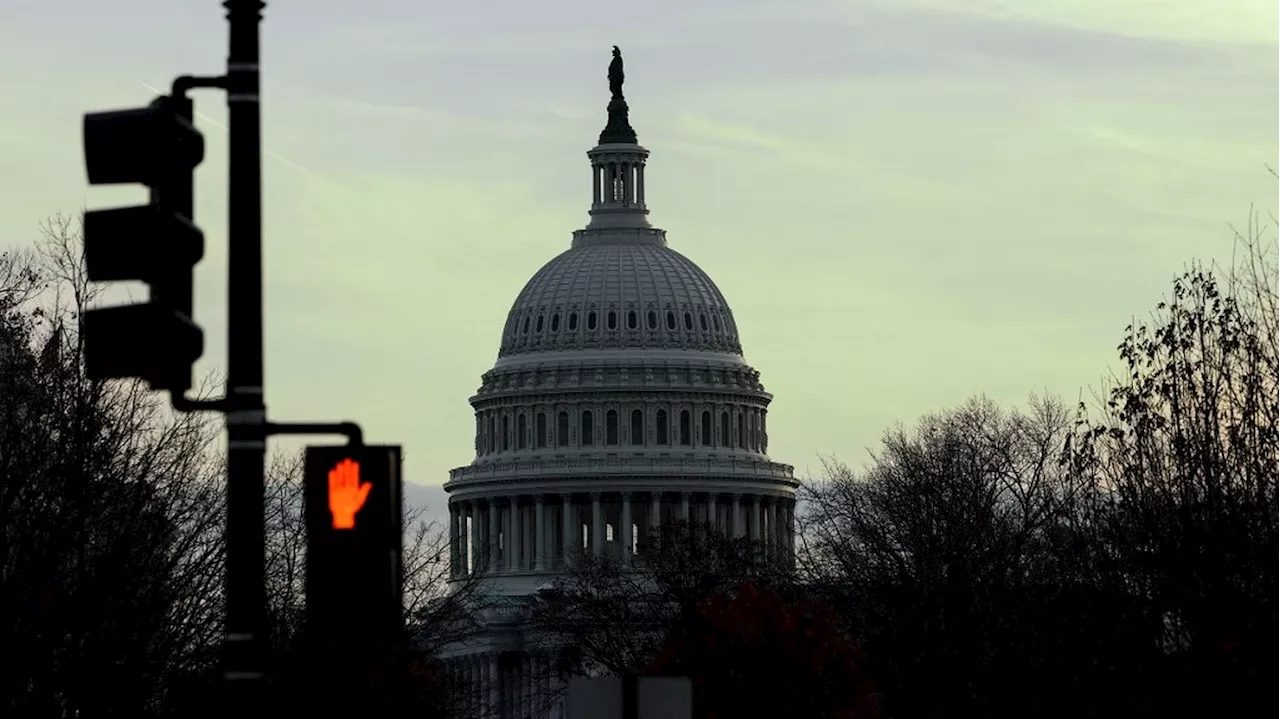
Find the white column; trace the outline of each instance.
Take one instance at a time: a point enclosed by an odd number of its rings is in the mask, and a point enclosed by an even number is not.
[[[465,539],[465,545],[463,554],[464,574],[468,574],[474,571],[478,571],[479,563],[479,557],[475,554],[476,548],[480,546],[480,521],[478,507],[478,503],[474,501],[469,501],[464,508],[464,522],[469,521],[469,528],[464,523],[464,530],[468,535]]]
[[[535,526],[536,530],[535,563],[535,569],[542,572],[545,568],[546,544],[547,534],[546,530],[545,513],[545,503],[543,495],[539,494],[536,498],[535,507]]]
[[[780,550],[782,533],[779,530],[779,499],[775,497],[771,499],[769,507],[769,518],[768,522],[769,526],[768,536],[769,556],[775,558],[780,556]]]
[[[593,555],[598,558],[603,556],[604,548],[604,530],[600,494],[598,493],[591,493],[592,509],[592,527],[591,540],[593,545],[592,550]]]
[[[742,536],[741,498],[740,494],[735,493],[732,496],[730,527],[731,537],[736,539]]]
[[[521,570],[520,561],[523,535],[518,503],[518,497],[512,496],[509,500],[510,505],[508,513],[507,525],[508,531],[506,544],[508,571],[516,571]]]
[[[690,518],[690,496],[688,492],[682,492],[681,495],[680,516],[682,521],[688,522]]]
[[[458,529],[460,512],[457,504],[449,504],[449,574],[451,578],[456,578],[459,574],[459,565],[460,541]]]
[[[500,510],[495,499],[490,498],[488,502],[488,522],[489,536],[488,549],[489,561],[488,572],[497,573],[499,566],[499,518]]]
[[[534,554],[538,553],[538,536],[535,531],[534,521],[536,514],[534,504],[520,509],[520,521],[524,523],[525,531],[520,533],[521,548],[525,548],[520,554],[520,566],[522,572],[534,568]]]
[[[621,554],[623,566],[627,567],[631,566],[633,537],[632,532],[633,523],[631,513],[631,499],[629,493],[625,492],[622,495],[622,502],[621,517],[622,531],[620,535],[620,542],[622,546],[622,552]]]
[[[486,684],[488,689],[488,709],[486,716],[495,718],[501,716],[502,678],[502,674],[499,670],[497,657],[494,653],[489,658],[487,665],[488,680]]]
[[[562,494],[562,539],[563,545],[562,550],[563,554],[562,558],[564,566],[569,566],[573,554],[581,544],[580,528],[577,532],[574,531],[572,505],[572,498],[570,494]]]

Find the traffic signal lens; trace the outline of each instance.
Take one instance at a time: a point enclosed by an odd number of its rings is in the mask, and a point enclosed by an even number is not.
[[[332,518],[332,527],[337,530],[355,529],[357,515],[365,503],[372,487],[370,483],[360,483],[360,463],[345,457],[328,472],[328,504]]]

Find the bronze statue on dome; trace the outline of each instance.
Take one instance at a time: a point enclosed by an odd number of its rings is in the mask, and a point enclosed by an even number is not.
[[[623,61],[621,55],[619,47],[614,45],[612,50],[613,54],[613,58],[608,69],[608,76],[612,98],[623,98],[622,86],[624,81]]]

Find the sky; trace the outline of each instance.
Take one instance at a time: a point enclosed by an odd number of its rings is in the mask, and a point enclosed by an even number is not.
[[[586,153],[604,125],[610,45],[623,48],[632,123],[650,155],[646,189],[653,223],[716,281],[733,307],[748,359],[772,393],[770,454],[806,477],[817,476],[824,456],[861,464],[887,428],[982,394],[1018,406],[1034,391],[1085,399],[1108,375],[1126,324],[1149,313],[1186,262],[1229,257],[1233,225],[1245,225],[1251,208],[1276,210],[1280,80],[1275,0],[563,0],[361,0],[274,0],[266,6],[262,34],[267,402],[273,421],[357,420],[369,441],[404,445],[410,493],[440,517],[448,470],[472,460],[474,423],[467,400],[495,359],[505,314],[525,281],[585,224],[591,183]],[[145,104],[177,74],[218,74],[224,69],[227,26],[218,0],[5,0],[0,5],[0,159],[0,248],[30,246],[47,216],[143,201],[143,189],[87,187],[80,140],[82,113]],[[225,369],[226,239],[226,113],[223,95],[204,91],[196,103],[208,150],[197,177],[197,221],[206,232],[206,256],[198,268],[196,317],[207,337],[201,375]]]

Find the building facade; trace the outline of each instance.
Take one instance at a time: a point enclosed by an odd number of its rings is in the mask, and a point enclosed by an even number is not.
[[[564,681],[524,621],[529,601],[582,551],[630,564],[649,533],[672,519],[703,522],[732,535],[756,539],[786,558],[793,555],[795,481],[792,467],[768,459],[767,415],[771,397],[745,359],[733,313],[719,289],[699,266],[668,246],[666,233],[649,223],[644,173],[650,152],[638,144],[623,96],[621,58],[616,48],[609,74],[612,93],[607,126],[588,156],[591,168],[590,223],[573,233],[572,246],[539,269],[520,292],[506,319],[497,360],[470,401],[475,411],[475,459],[452,472],[445,488],[449,495],[452,575],[457,582],[482,580],[478,612],[485,630],[477,637],[444,653],[454,687],[478,717],[563,717],[563,704],[555,691]]]

